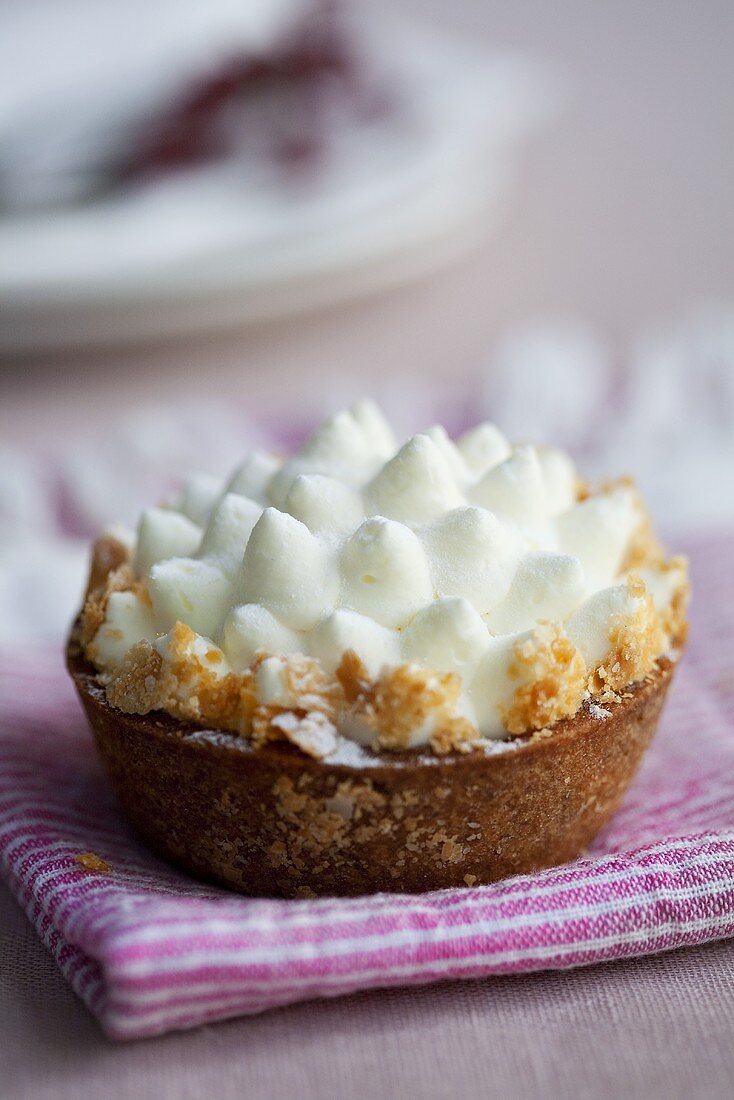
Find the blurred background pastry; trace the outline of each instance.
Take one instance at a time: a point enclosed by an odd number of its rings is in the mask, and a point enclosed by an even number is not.
[[[297,311],[394,284],[437,267],[476,244],[507,189],[513,149],[528,129],[548,115],[557,96],[551,74],[527,58],[474,45],[467,36],[441,34],[424,20],[341,0],[214,0],[205,6],[189,0],[121,4],[116,0],[43,0],[39,5],[10,4],[0,60],[0,298],[5,312],[0,348],[74,347],[223,327]]]

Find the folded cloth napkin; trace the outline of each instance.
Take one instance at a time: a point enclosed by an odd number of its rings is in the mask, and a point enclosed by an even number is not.
[[[426,894],[287,901],[248,899],[194,881],[148,854],[127,830],[104,778],[58,654],[7,652],[0,666],[0,868],[69,982],[114,1039],[133,1039],[319,996],[331,996],[374,987],[573,966],[650,953],[734,934],[734,593],[730,538],[716,537],[691,547],[695,593],[691,645],[680,669],[659,734],[620,812],[588,857],[556,869],[484,887]]]

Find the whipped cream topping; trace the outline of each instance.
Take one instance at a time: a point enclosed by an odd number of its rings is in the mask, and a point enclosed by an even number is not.
[[[538,726],[539,719],[570,716],[589,695],[589,683],[619,687],[620,675],[640,676],[675,641],[674,609],[686,587],[685,562],[665,562],[650,533],[635,487],[621,482],[588,496],[568,455],[552,448],[511,444],[493,424],[481,424],[453,442],[441,427],[432,427],[399,445],[379,409],[368,400],[328,419],[291,458],[253,451],[225,482],[200,475],[191,478],[171,507],[146,509],[140,520],[133,550],[134,584],[107,595],[103,620],[87,648],[98,669],[113,674],[137,642],[149,642],[165,662],[178,623],[191,629],[187,650],[215,679],[256,669],[254,690],[261,705],[288,709],[285,669],[290,659],[309,658],[332,677],[350,650],[373,681],[405,665],[411,676],[455,674],[459,687],[451,696],[452,717],[491,739]],[[375,722],[351,713],[338,722],[339,734],[364,743],[375,742]],[[436,737],[437,719],[423,712],[398,747],[421,746]],[[561,711],[537,702],[539,682],[564,703]],[[643,637],[647,666],[628,657]],[[535,710],[530,716],[524,703],[532,694]],[[374,699],[364,714],[375,715]]]

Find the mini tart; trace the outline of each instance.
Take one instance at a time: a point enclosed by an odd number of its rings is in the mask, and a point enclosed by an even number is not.
[[[203,730],[158,711],[144,716],[125,713],[109,705],[97,672],[85,656],[77,624],[68,643],[67,661],[105,766],[129,822],[149,848],[188,872],[253,896],[357,895],[379,891],[416,892],[448,887],[477,885],[563,863],[581,854],[616,810],[653,736],[675,668],[668,658],[660,658],[649,675],[603,708],[586,704],[572,719],[558,721],[550,730],[496,744],[492,750],[437,756],[428,752],[373,752],[361,749],[359,764],[313,760],[284,740],[257,746],[235,734]]]

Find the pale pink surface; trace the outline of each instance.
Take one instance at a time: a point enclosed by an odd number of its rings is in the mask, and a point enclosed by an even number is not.
[[[719,538],[692,546],[697,593],[692,645],[680,670],[660,734],[621,811],[585,859],[563,867],[485,887],[426,894],[287,902],[244,898],[195,882],[151,857],[130,835],[108,790],[58,654],[31,654],[4,667],[0,682],[0,864],[11,887],[71,985],[114,1039],[137,1038],[312,998],[378,987],[570,967],[650,953],[734,934],[734,731],[725,696],[731,691],[734,594],[729,567],[731,540]],[[84,851],[95,851],[112,865],[109,874],[88,874],[73,858]]]

